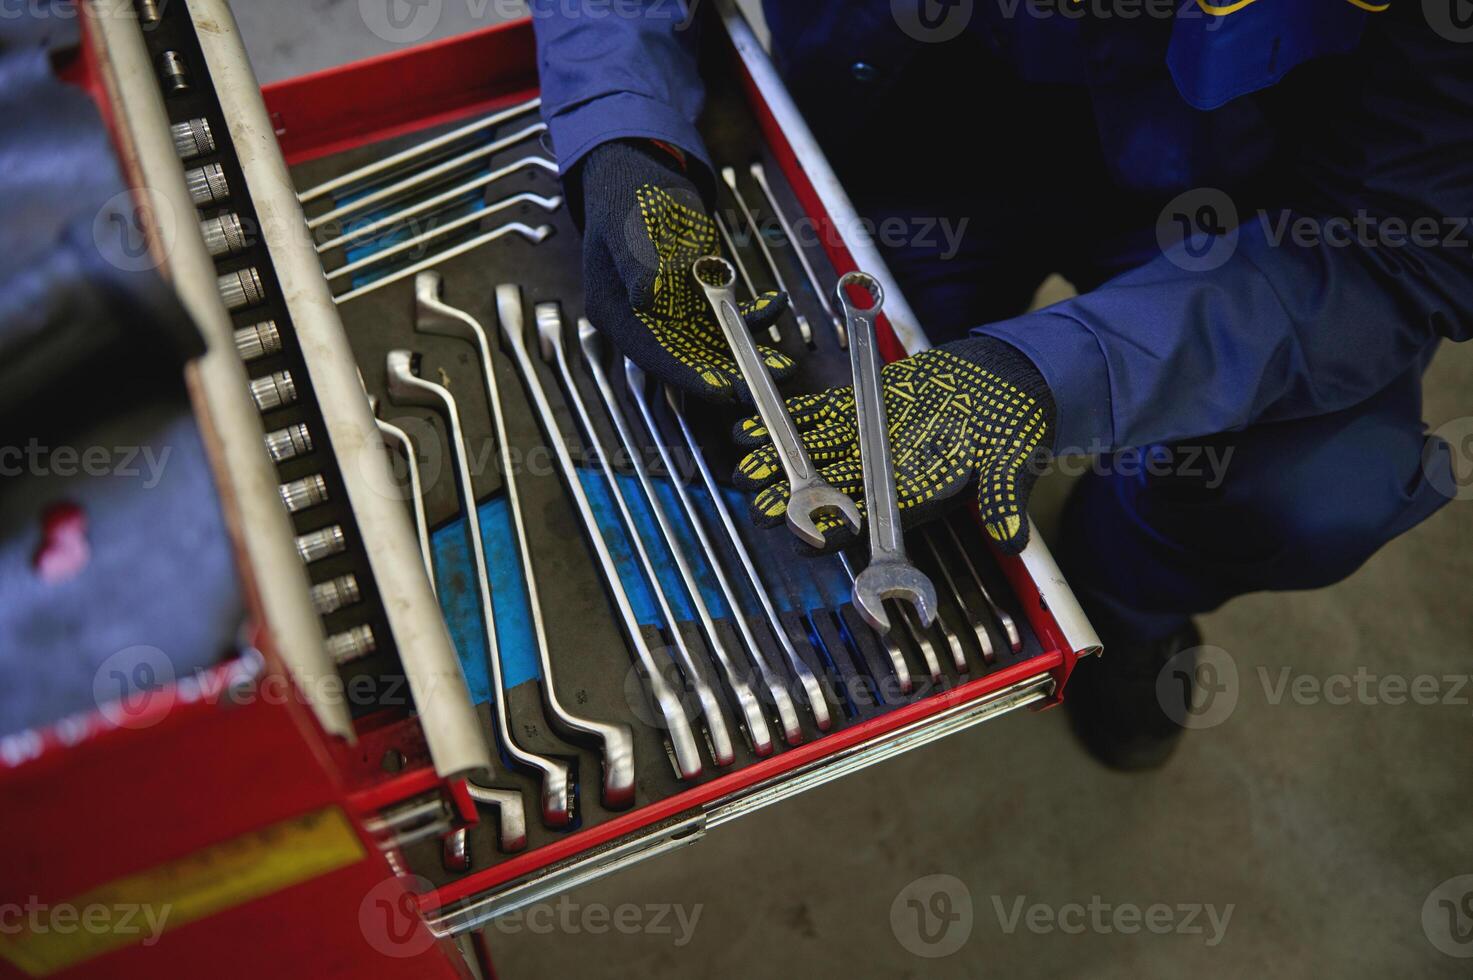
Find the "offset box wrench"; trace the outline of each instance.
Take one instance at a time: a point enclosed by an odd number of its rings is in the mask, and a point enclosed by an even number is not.
[[[328,193],[366,181],[383,173],[394,170],[416,158],[435,152],[478,133],[540,108],[542,99],[536,98],[479,119],[450,131],[412,145],[405,149],[318,184],[298,194],[298,202],[305,204]]]
[[[614,427],[618,441],[628,457],[668,551],[674,560],[677,572],[695,610],[705,638],[735,698],[745,723],[750,746],[756,755],[763,757],[772,754],[773,744],[767,718],[743,667],[732,657],[707,605],[671,520],[661,503],[652,480],[601,362],[602,348],[598,332],[587,319],[579,322],[579,340],[586,364]]]
[[[670,449],[664,442],[648,401],[645,375],[633,362],[624,358],[627,386],[665,468],[669,474],[676,497],[701,549],[705,552],[719,588],[731,612],[732,619],[761,678],[769,697],[776,708],[785,738],[790,745],[802,744],[803,735],[794,704],[783,679],[768,661],[742,610],[736,591],[721,564],[680,472],[675,465]]]
[[[378,405],[377,397],[369,396],[371,412],[375,415],[375,422],[387,446],[399,449],[404,455],[410,485],[409,489],[417,536],[432,593],[436,591],[435,575],[426,515],[423,500],[423,486],[419,468],[417,451],[410,436],[402,428],[377,417]]]
[[[545,123],[537,123],[512,135],[462,153],[419,172],[352,199],[307,221],[308,229],[315,230],[330,223],[336,223],[349,216],[363,211],[447,176],[468,165],[493,155],[547,131]]]
[[[889,631],[877,631],[892,664],[892,670],[896,677],[902,693],[909,693],[913,688],[913,681],[908,665],[901,650]],[[838,558],[852,586],[857,576],[847,555],[840,551]]]
[[[476,500],[464,435],[456,402],[448,390],[415,374],[415,355],[406,350],[391,350],[387,356],[389,395],[395,402],[437,408],[446,416],[460,493],[463,499],[485,635],[493,720],[500,745],[512,762],[522,768],[541,773],[543,821],[552,826],[565,826],[573,820],[572,798],[573,790],[569,768],[564,762],[532,753],[517,745],[513,738],[503,684],[501,659],[488,571]]]
[[[718,212],[714,214],[714,220],[725,247],[740,274],[741,279],[750,297],[755,300],[759,294],[748,270],[736,246],[734,239],[721,214]],[[775,320],[768,328],[769,337],[775,343],[781,343],[781,332]]]
[[[928,626],[935,620],[937,600],[931,580],[907,559],[898,507],[874,322],[883,304],[883,289],[878,281],[864,272],[849,272],[841,278],[836,289],[850,338],[850,352],[870,543],[870,563],[855,579],[853,589],[854,604],[869,624],[883,634],[892,627],[883,600],[891,599],[912,605],[921,624]],[[863,310],[852,303],[847,290],[852,286],[865,290],[874,303]]]
[[[739,562],[794,675],[798,680],[818,728],[826,732],[832,725],[832,719],[823,690],[810,666],[798,653],[786,631],[739,532],[701,449],[682,413],[673,390],[666,388],[666,397],[686,445],[733,550]]]
[[[813,291],[832,323],[837,343],[841,349],[848,349],[848,337],[843,321],[834,311],[826,290],[821,287],[814,269],[805,251],[801,246],[792,226],[769,184],[764,167],[760,162],[753,162],[750,166],[750,173],[761,189],[800,263]]]
[[[1016,623],[1011,615],[995,602],[983,580],[968,551],[949,521],[943,519],[942,523],[955,548],[961,555],[966,568],[984,600],[990,607],[992,612],[998,619],[1007,636],[1013,653],[1021,652],[1023,644],[1020,633]]]
[[[813,347],[812,331],[807,319],[794,305],[794,293],[790,290],[782,273],[775,261],[769,246],[757,222],[738,185],[735,168],[728,166],[722,168],[721,174],[724,181],[729,187],[741,213],[751,231],[778,288],[788,295],[790,307],[795,317],[803,344]]]
[[[600,530],[540,378],[526,348],[521,288],[506,283],[496,289],[498,317],[503,337],[512,351],[514,362],[522,378],[542,428],[599,563],[601,571],[636,659],[638,669],[647,684],[668,734],[674,768],[678,777],[687,780],[698,777],[703,769],[696,739],[681,700],[666,682],[645,639],[609,548]]]
[[[815,516],[840,518],[857,532],[861,525],[861,517],[854,501],[828,484],[819,474],[804,446],[778,389],[771,377],[739,312],[732,287],[736,275],[731,265],[719,257],[708,256],[698,259],[693,266],[693,273],[705,292],[754,401],[758,412],[776,448],[790,488],[786,519],[789,529],[804,542],[816,548],[823,547],[825,538],[815,523]]]
[[[991,636],[983,617],[973,612],[967,605],[952,573],[929,531],[921,531],[921,537],[956,601],[977,639],[984,661],[989,664],[995,662],[996,658]],[[966,672],[970,669],[959,643],[953,649],[953,659],[956,669],[960,672]]]
[[[718,766],[726,766],[735,761],[734,748],[719,701],[698,667],[661,585],[655,565],[643,541],[620,483],[576,382],[562,337],[563,323],[560,309],[556,303],[538,304],[535,313],[537,330],[544,357],[551,355],[555,362],[569,404],[573,409],[608,485],[616,510],[668,629],[677,662],[705,720],[712,757]]]
[[[321,254],[345,245],[363,242],[423,214],[435,212],[445,205],[462,199],[472,192],[525,169],[538,168],[555,175],[558,170],[556,162],[534,155],[487,173],[362,225],[356,224],[345,233],[316,245],[316,251]]]
[[[573,742],[597,740],[603,763],[602,799],[609,809],[621,809],[633,803],[635,784],[633,735],[627,725],[597,721],[576,715],[562,704],[557,692],[536,576],[519,493],[517,469],[512,454],[487,333],[479,321],[463,310],[450,306],[441,299],[443,280],[438,272],[421,272],[416,278],[416,330],[430,334],[453,337],[467,341],[476,348],[497,443],[505,493],[522,566],[542,680],[539,686],[553,728]]]

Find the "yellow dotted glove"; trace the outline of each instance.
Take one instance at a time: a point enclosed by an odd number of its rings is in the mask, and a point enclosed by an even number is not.
[[[1026,506],[1041,460],[1052,440],[1053,399],[1036,367],[1011,346],[991,338],[977,336],[886,365],[881,374],[899,508],[904,526],[912,527],[965,500],[962,490],[975,486],[983,522],[989,536],[1007,553],[1018,553],[1028,541]],[[859,440],[852,388],[842,387],[790,399],[787,405],[804,444],[824,478],[863,507],[864,493]],[[739,443],[756,447],[739,462],[734,480],[740,488],[757,491],[753,504],[753,519],[766,526],[782,521],[790,493],[776,452],[759,417],[739,422],[735,435]],[[837,524],[819,526],[829,537],[827,551],[843,543]]]
[[[581,168],[585,220],[584,265],[586,304],[589,319],[644,371],[698,397],[711,401],[750,400],[748,391],[710,306],[690,270],[697,258],[718,253],[716,227],[690,181],[675,168],[675,159],[659,149],[625,141],[596,147]],[[742,306],[743,315],[750,329],[765,329],[785,311],[788,298],[780,292],[769,292]],[[766,363],[778,380],[790,375],[796,366],[787,355],[768,347],[758,347]]]

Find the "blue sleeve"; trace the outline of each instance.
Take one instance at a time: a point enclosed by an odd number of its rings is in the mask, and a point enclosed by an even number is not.
[[[697,33],[695,13],[684,0],[624,0],[610,5],[606,0],[530,0],[537,45],[543,111],[562,172],[567,173],[591,148],[614,139],[635,137],[662,140],[709,165],[709,157],[695,125],[703,107],[704,93],[697,67]]]
[[[1338,71],[1294,80],[1297,113],[1285,124],[1297,135],[1272,210],[1242,214],[1235,232],[1178,246],[1096,290],[1038,312],[978,329],[1018,347],[1033,360],[1050,385],[1058,406],[1058,450],[1099,451],[1205,436],[1258,423],[1320,415],[1359,404],[1401,374],[1440,339],[1466,340],[1473,323],[1473,89],[1473,60],[1465,46],[1440,38],[1408,5],[1397,5],[1372,23],[1358,52]]]

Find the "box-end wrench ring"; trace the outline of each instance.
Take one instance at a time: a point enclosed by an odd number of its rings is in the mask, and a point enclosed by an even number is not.
[[[889,442],[874,321],[883,306],[883,290],[878,280],[864,272],[849,272],[840,279],[836,289],[848,330],[871,552],[869,565],[854,579],[853,602],[867,622],[880,632],[887,632],[891,624],[883,601],[889,598],[910,603],[921,623],[929,626],[935,618],[937,601],[933,583],[906,557]],[[856,308],[849,295],[850,286],[865,290],[873,302],[869,308]]]
[[[820,476],[805,448],[783,400],[739,312],[733,289],[736,274],[731,264],[717,256],[706,256],[695,261],[692,271],[707,296],[739,368],[750,390],[758,412],[776,448],[790,488],[786,517],[787,524],[796,536],[814,548],[822,548],[826,541],[814,518],[836,516],[846,522],[852,531],[858,532],[862,522],[857,505],[846,495],[835,489]]]

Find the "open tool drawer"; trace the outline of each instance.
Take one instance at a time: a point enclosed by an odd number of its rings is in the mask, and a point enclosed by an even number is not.
[[[604,808],[593,791],[596,760],[584,757],[583,815],[573,831],[549,831],[529,816],[530,847],[518,854],[498,853],[489,828],[473,836],[470,870],[449,872],[433,839],[405,849],[408,866],[437,885],[420,901],[436,932],[454,933],[649,855],[681,847],[728,819],[1010,709],[1053,704],[1075,658],[1097,644],[1039,537],[1019,560],[988,552],[969,517],[953,525],[968,536],[967,556],[1020,627],[1022,644],[1015,653],[992,619],[996,660],[986,662],[925,541],[910,544],[944,595],[942,617],[959,644],[968,670],[958,673],[943,633],[934,633],[942,677],[932,684],[920,650],[900,640],[916,686],[900,694],[883,647],[846,604],[844,576],[836,561],[793,557],[785,529],[754,533],[734,499],[732,505],[793,640],[830,688],[833,725],[822,733],[804,710],[802,744],[788,745],[774,730],[775,751],[761,759],[742,743],[730,768],[707,764],[700,778],[680,782],[657,741],[640,738],[636,805],[621,812]],[[488,113],[507,110],[537,94],[531,23],[523,21],[268,87],[264,94],[299,192]],[[858,221],[742,16],[725,3],[707,32],[704,63],[709,92],[703,130],[716,164],[736,166],[744,198],[773,236],[774,256],[812,330],[813,346],[806,351],[791,316],[783,320],[783,346],[804,365],[788,392],[848,382],[849,363],[827,313],[777,227],[770,201],[748,177],[749,163],[762,162],[782,211],[821,231],[807,247],[825,291],[849,268],[884,273],[873,247],[855,238]],[[583,600],[608,605],[585,544],[565,537],[578,527],[559,505],[566,494],[555,473],[520,477],[558,680],[597,716],[629,719],[628,655],[616,630],[592,628],[597,615]],[[566,209],[525,202],[477,227],[513,220],[555,229],[536,245],[516,235],[438,265],[446,298],[496,330],[495,285],[516,282],[524,292],[530,347],[533,304],[554,300],[562,305],[570,361],[579,361],[575,325],[582,298],[578,237]],[[422,374],[441,373],[456,391],[475,391],[478,381],[465,343],[413,334],[413,286],[407,279],[339,305],[370,390],[383,383],[383,357],[390,346],[415,347],[425,358]],[[443,581],[463,535],[452,481],[443,478],[425,497]],[[504,344],[495,353],[511,438],[528,451],[542,439],[527,405],[511,405],[523,388]],[[896,286],[886,281],[892,323],[882,325],[882,346],[890,359],[926,345]],[[547,170],[530,166],[496,182],[479,205],[528,193],[547,198],[560,192]],[[758,286],[773,281],[730,193],[723,187],[719,207]],[[724,444],[733,411],[698,427],[713,468],[724,480],[734,458]],[[477,165],[485,173],[549,151],[531,135]],[[577,378],[606,448],[619,446],[587,370]],[[972,609],[978,598],[952,541],[933,536]],[[505,122],[483,137],[456,144],[455,150],[512,136],[537,120],[533,113]],[[560,411],[561,430],[576,446],[585,482],[597,482],[573,416]],[[489,419],[465,421],[471,449],[490,446]],[[455,630],[466,663],[484,655],[473,628]],[[307,204],[309,221],[353,198],[349,193]],[[511,709],[536,717],[536,693],[512,691]],[[489,472],[483,486],[483,525],[501,490]],[[616,394],[638,437],[646,435],[626,390]],[[564,394],[550,368],[542,381],[561,411]],[[327,262],[329,270],[372,254],[364,249]],[[543,553],[560,541],[574,569]],[[345,275],[338,295],[374,281]],[[620,568],[634,592],[641,577],[630,562]],[[537,798],[535,779],[518,783],[529,803]],[[688,641],[701,652],[700,633],[687,627]],[[782,652],[768,642],[771,661],[782,664]],[[491,544],[492,553],[505,560],[509,549]],[[666,417],[664,436],[680,441]],[[624,380],[607,355],[607,373]],[[631,480],[624,491],[642,500]]]
[[[650,420],[611,350],[596,357],[612,382],[604,395],[578,342],[583,289],[579,241],[539,133],[534,43],[530,21],[507,24],[256,90],[222,0],[192,0],[167,7],[137,45],[136,25],[94,24],[102,75],[112,77],[114,127],[129,132],[143,172],[154,150],[133,76],[172,50],[197,67],[192,89],[167,101],[168,124],[209,123],[216,149],[183,161],[205,241],[175,248],[168,269],[198,318],[234,339],[262,425],[234,431],[205,403],[224,456],[237,449],[255,467],[263,433],[271,449],[270,515],[235,515],[244,542],[264,535],[283,501],[313,592],[292,598],[301,564],[255,581],[262,654],[237,661],[240,684],[289,676],[314,710],[252,702],[228,721],[197,707],[126,742],[128,752],[232,752],[246,720],[281,737],[276,779],[295,773],[295,757],[312,758],[290,801],[229,824],[232,834],[307,806],[340,806],[369,855],[363,867],[294,909],[315,917],[326,901],[357,908],[375,868],[418,876],[417,907],[432,937],[463,937],[498,915],[691,841],[730,819],[1012,709],[1056,704],[1075,661],[1099,644],[1038,534],[1018,559],[993,554],[967,512],[909,545],[941,593],[941,626],[880,638],[855,613],[840,560],[797,558],[785,529],[753,529],[739,495],[716,491],[735,516],[733,539],[692,463],[699,454],[722,483],[736,459],[727,434],[738,410],[678,409],[644,388]],[[703,68],[710,94],[702,130],[718,167],[731,164],[813,337],[806,345],[791,314],[783,318],[781,346],[801,362],[788,394],[849,381],[849,359],[821,299],[774,220],[774,206],[808,231],[803,247],[823,291],[856,267],[880,277],[888,293],[880,347],[892,359],[927,341],[743,16],[725,0],[705,12]],[[511,757],[498,733],[477,580],[447,411],[414,403],[390,384],[390,351],[412,351],[416,373],[455,397],[494,605],[506,728],[520,749],[569,767],[571,820],[560,826],[553,783]],[[557,303],[569,373],[657,571],[644,575],[553,353],[536,331],[553,313]],[[415,270],[439,274],[439,297],[485,329],[506,439],[499,439],[479,349],[462,335],[416,329],[425,298]],[[628,792],[616,794],[597,739],[578,738],[549,718],[547,666],[556,696],[570,713],[628,728]],[[706,631],[628,458],[644,459],[713,622]],[[409,434],[420,469],[425,532],[437,595],[424,572],[401,456],[383,440],[377,418]],[[695,743],[681,751],[649,694],[650,676],[630,665],[643,644],[691,720]],[[794,705],[763,694],[757,709],[771,737],[754,737],[713,639],[761,692],[759,661]],[[540,657],[501,455],[508,448],[547,641]],[[342,176],[494,115],[499,120],[371,181]],[[725,186],[718,205],[758,286],[776,283]],[[690,693],[694,673],[713,693],[731,748],[697,717],[712,708]],[[593,543],[603,539],[635,625],[629,628]],[[623,455],[607,397],[629,422],[633,443]],[[333,674],[349,696],[322,697],[313,672]],[[321,614],[311,630],[272,611],[287,607]],[[231,506],[259,500],[228,472]],[[435,167],[437,175],[401,192],[384,188]],[[597,534],[580,518],[572,483],[587,497]],[[552,444],[566,444],[576,477],[561,472]],[[766,169],[771,198],[748,175],[754,162]],[[509,330],[522,336],[525,364],[505,339]],[[535,388],[545,392],[550,418],[535,408]],[[696,666],[679,671],[680,640]],[[688,488],[695,514],[685,512],[677,485]],[[683,418],[700,453],[685,447]],[[415,224],[387,220],[408,209]]]

